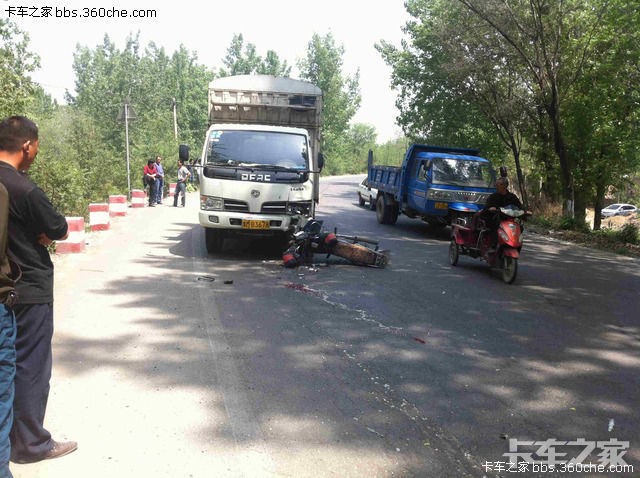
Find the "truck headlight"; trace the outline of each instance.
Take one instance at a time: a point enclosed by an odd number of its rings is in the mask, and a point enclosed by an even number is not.
[[[454,195],[452,192],[443,190],[429,190],[427,194],[427,199],[432,200],[445,201],[449,202],[454,200]]]
[[[222,198],[217,197],[201,196],[201,206],[200,206],[202,210],[223,210],[224,206],[224,202]]]
[[[290,214],[295,214],[293,215],[299,214],[305,216],[309,215],[311,208],[311,201],[302,201],[300,202],[291,202],[287,204],[287,213]]]

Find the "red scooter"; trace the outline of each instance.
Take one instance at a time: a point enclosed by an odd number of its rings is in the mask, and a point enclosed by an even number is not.
[[[518,268],[518,260],[523,243],[522,234],[522,220],[528,216],[527,212],[511,207],[506,207],[499,210],[500,218],[500,223],[497,231],[498,239],[495,249],[491,249],[491,233],[481,215],[482,211],[475,214],[470,227],[462,224],[453,224],[452,238],[450,243],[449,252],[450,261],[453,266],[457,265],[460,255],[468,255],[473,258],[479,258],[487,262],[489,266],[502,268],[503,281],[508,284],[513,283],[516,277]]]

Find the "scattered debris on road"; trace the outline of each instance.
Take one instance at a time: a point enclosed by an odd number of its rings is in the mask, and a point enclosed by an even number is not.
[[[215,277],[209,276],[199,276],[198,278],[197,276],[197,281],[206,281],[211,282],[215,281]]]
[[[384,435],[380,433],[369,427],[366,427],[367,430],[382,438],[384,438]]]

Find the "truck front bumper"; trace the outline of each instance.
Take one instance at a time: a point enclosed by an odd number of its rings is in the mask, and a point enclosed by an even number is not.
[[[267,234],[277,232],[286,232],[297,225],[306,223],[306,219],[300,216],[280,215],[270,215],[246,213],[236,213],[225,211],[213,211],[199,210],[199,222],[201,226],[211,228],[222,229],[239,233],[260,234],[260,233]],[[265,226],[268,220],[268,227]]]

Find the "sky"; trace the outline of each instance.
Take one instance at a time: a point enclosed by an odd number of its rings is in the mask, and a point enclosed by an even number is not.
[[[30,50],[41,57],[41,67],[31,78],[62,103],[65,90],[74,91],[73,54],[78,44],[93,49],[102,42],[105,34],[122,49],[129,34],[140,34],[140,44],[145,47],[152,41],[170,54],[182,44],[190,51],[197,52],[198,62],[212,69],[223,66],[222,60],[234,34],[242,32],[245,42],[256,44],[258,54],[264,56],[270,48],[293,66],[292,77],[297,75],[296,61],[304,56],[313,32],[322,36],[331,31],[336,43],[345,46],[343,74],[353,75],[359,67],[362,104],[353,121],[371,124],[377,128],[379,144],[401,134],[395,122],[398,112],[395,106],[396,94],[390,87],[391,71],[373,46],[383,38],[398,46],[403,36],[401,29],[408,19],[402,0],[327,0],[311,2],[307,0],[231,1],[222,0],[167,2],[136,0],[121,3],[115,0],[0,0],[0,18],[11,20],[30,37]],[[82,18],[84,8],[95,8],[98,13],[126,10],[129,18]],[[133,10],[155,10],[155,16],[132,18]],[[76,10],[78,16],[63,18],[66,13]],[[19,16],[20,7],[24,11],[33,16]],[[48,6],[53,16],[42,16]]]

